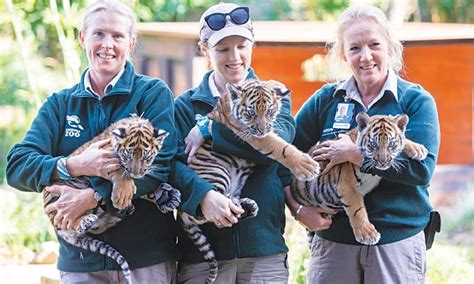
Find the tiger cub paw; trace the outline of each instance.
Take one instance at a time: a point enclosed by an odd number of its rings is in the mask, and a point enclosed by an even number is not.
[[[411,159],[418,160],[420,161],[425,159],[427,157],[428,151],[424,145],[416,143],[412,143],[411,147],[409,147],[409,152],[408,150],[407,154]]]
[[[112,198],[113,206],[118,209],[121,210],[131,205],[131,203],[133,196],[136,192],[136,187],[133,180],[129,179],[124,179],[119,182],[114,183],[112,191]]]
[[[378,243],[380,239],[381,235],[380,234],[375,228],[375,227],[372,223],[368,222],[356,228],[356,227],[353,228],[356,241],[357,241],[362,244],[367,245],[374,245]]]
[[[242,198],[238,201],[240,201],[240,205],[244,211],[245,212],[241,214],[240,219],[255,217],[258,213],[259,208],[258,207],[257,203],[253,200],[249,198]]]
[[[179,190],[173,187],[167,183],[162,183],[153,193],[148,194],[148,198],[155,202],[159,211],[166,214],[170,212],[177,208],[181,202],[181,194]]]
[[[307,181],[312,180],[318,176],[320,172],[320,168],[319,163],[313,160],[309,155],[304,153],[300,153],[299,157],[295,159],[291,166],[288,167],[289,169],[294,175],[298,180]]]

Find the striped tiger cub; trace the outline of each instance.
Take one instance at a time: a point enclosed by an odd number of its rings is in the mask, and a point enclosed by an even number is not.
[[[167,131],[155,129],[148,120],[133,115],[120,120],[110,126],[97,136],[74,151],[70,156],[81,154],[91,143],[111,138],[110,148],[116,153],[119,158],[122,168],[112,174],[113,189],[112,198],[117,195],[113,192],[123,190],[122,185],[128,186],[132,194],[126,196],[127,200],[123,209],[106,211],[104,202],[80,217],[76,222],[73,230],[65,230],[55,227],[57,235],[71,245],[109,257],[118,263],[121,268],[127,283],[132,283],[128,264],[122,255],[115,249],[102,241],[95,239],[87,234],[101,234],[134,212],[134,207],[131,201],[136,189],[132,178],[140,178],[153,170],[152,164],[163,144],[164,140],[168,135]],[[168,213],[178,206],[180,202],[180,192],[164,182],[153,192],[141,198],[157,203],[159,210],[164,213]],[[68,181],[62,180],[54,183],[58,185],[67,185],[79,189],[85,189],[90,187],[87,177],[79,177]],[[58,196],[43,189],[44,207],[58,200]],[[55,211],[47,214],[52,224],[57,212]]]
[[[281,107],[281,100],[289,94],[289,90],[282,84],[275,81],[267,81],[247,80],[237,85],[227,84],[228,94],[223,94],[217,106],[208,116],[215,121],[220,122],[236,132],[241,137],[261,139],[268,146],[272,146],[272,137],[278,137],[278,142],[284,140],[273,134],[275,121]],[[190,160],[188,166],[196,171],[199,176],[211,182],[219,192],[231,199],[236,205],[240,205],[244,209],[244,213],[238,219],[254,217],[258,212],[258,206],[254,200],[247,198],[240,198],[241,191],[246,181],[253,170],[254,164],[239,157],[213,151],[211,141],[207,140]],[[217,277],[218,267],[214,252],[199,226],[209,221],[202,216],[196,218],[184,212],[179,212],[178,216],[184,230],[198,248],[204,255],[204,259],[209,263],[210,267],[207,283],[213,283]],[[319,166],[308,155],[298,152],[308,159],[299,161],[304,166],[296,167],[296,171],[303,177],[308,179],[315,176],[319,173]],[[271,157],[276,157],[268,147],[264,149],[256,148]],[[234,129],[228,122],[232,120],[237,121],[238,130]],[[290,145],[284,141],[278,151],[285,152],[284,147]],[[292,153],[289,149],[288,156]]]
[[[369,220],[363,197],[379,184],[381,177],[376,175],[362,173],[358,166],[349,162],[345,162],[334,166],[327,174],[311,181],[306,182],[293,178],[291,186],[291,193],[295,200],[304,206],[320,206],[327,209],[344,209],[350,221],[356,241],[367,246],[377,244],[380,239],[380,234]],[[346,133],[357,145],[364,157],[362,169],[373,169],[385,170],[392,167],[399,172],[403,166],[403,158],[398,155],[403,152],[412,159],[419,160],[425,159],[428,153],[425,147],[406,138],[404,133],[409,120],[408,116],[404,114],[395,116],[383,115],[376,115],[369,117],[365,112],[361,112],[355,117],[359,126]],[[318,142],[307,153],[311,153],[320,146]],[[322,169],[327,165],[329,161],[320,161]],[[310,233],[310,244],[312,237],[315,233]]]
[[[281,98],[287,96],[290,92],[282,83],[273,80],[263,81],[248,79],[237,85],[230,84],[228,88],[228,94],[222,95],[215,109],[208,114],[208,118],[225,125],[244,141],[251,145],[256,150],[287,167],[298,180],[311,180],[317,177],[320,169],[319,164],[312,159],[308,154],[302,152],[293,145],[285,141],[274,132],[272,127],[281,103]],[[271,91],[272,89],[281,91]],[[280,90],[287,90],[283,92]]]

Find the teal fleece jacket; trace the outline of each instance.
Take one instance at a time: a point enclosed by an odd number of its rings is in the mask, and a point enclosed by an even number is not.
[[[172,92],[163,81],[136,74],[131,63],[127,62],[123,74],[113,88],[109,89],[102,100],[84,89],[84,72],[79,83],[70,88],[51,95],[40,109],[23,141],[13,147],[7,157],[7,182],[13,187],[23,191],[40,192],[44,187],[53,184],[52,176],[58,159],[67,156],[77,148],[100,133],[112,123],[131,114],[137,114],[149,119],[156,128],[165,130],[170,133],[154,163],[156,170],[139,180],[135,180],[137,191],[136,197],[155,190],[159,184],[168,180],[171,161],[176,152],[177,146],[174,124],[174,109]],[[177,226],[172,214],[163,214],[150,202],[135,198],[133,202],[136,208],[135,213],[104,233],[95,237],[111,245],[124,255],[132,269],[145,267],[177,258],[176,238]],[[60,240],[60,253],[58,263],[58,270],[73,272],[86,272],[102,270],[119,270],[118,265],[109,258],[74,247]],[[94,189],[107,199],[111,197],[111,182],[98,177],[90,177]],[[77,117],[71,121],[71,116]]]
[[[394,115],[404,113],[410,116],[406,131],[406,137],[411,140],[424,145],[429,151],[428,157],[422,161],[410,160],[403,152],[401,157],[405,158],[401,172],[397,173],[394,169],[382,170],[374,169],[367,173],[375,174],[382,177],[380,184],[371,192],[365,196],[365,202],[370,220],[381,234],[380,245],[395,242],[412,236],[423,230],[429,221],[429,213],[432,209],[429,200],[428,187],[435,167],[440,144],[440,133],[436,106],[433,97],[419,85],[397,78],[398,103],[391,91],[386,91],[382,98],[373,105],[367,112],[370,116],[375,114]],[[301,108],[296,117],[297,130],[294,145],[305,152],[318,141],[324,141],[335,137],[348,130],[336,130],[332,128],[338,104],[344,102],[345,90],[339,90],[335,93],[337,84],[327,84],[310,97]],[[357,245],[346,214],[341,212],[334,216],[331,227],[327,230],[317,232],[320,237],[339,243]],[[364,107],[354,100],[348,102],[355,103],[354,115],[352,119],[351,128],[356,127],[355,114],[365,111]],[[289,183],[290,172],[286,169],[286,174],[283,179],[285,184]]]
[[[250,177],[242,191],[242,196],[254,199],[260,208],[257,217],[243,220],[229,228],[217,229],[211,222],[200,226],[208,238],[216,254],[218,260],[227,260],[237,258],[257,257],[288,252],[283,236],[285,221],[285,204],[281,181],[277,174],[278,163],[266,157],[255,150],[234,135],[231,131],[221,124],[213,123],[212,128],[212,138],[213,150],[231,154],[253,161],[257,164],[255,171]],[[204,115],[212,110],[217,103],[217,99],[212,96],[208,83],[211,71],[205,75],[201,83],[197,88],[191,89],[182,94],[175,99],[176,119],[176,124],[178,135],[178,153],[170,181],[183,192],[182,203],[180,209],[196,217],[200,202],[206,193],[214,187],[205,180],[198,177],[194,171],[186,166],[186,156],[184,152],[184,139],[195,124],[196,114]],[[277,118],[278,133],[285,141],[292,141],[294,134],[294,120],[290,114],[291,103],[289,98],[285,98],[282,102],[282,109]],[[180,260],[187,262],[204,262],[203,256],[181,229],[178,244],[181,253]],[[249,69],[249,78],[256,78],[253,70]]]

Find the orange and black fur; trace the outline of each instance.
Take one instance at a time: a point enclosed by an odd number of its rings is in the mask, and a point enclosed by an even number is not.
[[[380,239],[380,234],[369,220],[363,197],[379,184],[381,177],[376,175],[362,173],[358,166],[349,162],[334,165],[327,174],[310,181],[303,181],[293,178],[291,186],[291,194],[298,203],[307,206],[320,206],[327,209],[344,209],[349,218],[356,240],[362,244],[367,245],[377,244]],[[346,133],[358,147],[364,157],[362,168],[367,169],[376,168],[382,171],[392,167],[398,171],[403,167],[402,158],[398,155],[403,151],[410,159],[421,160],[426,158],[428,152],[425,147],[406,138],[404,134],[409,119],[407,115],[399,115],[395,116],[383,115],[368,116],[364,111],[356,115],[357,127]],[[307,153],[311,153],[321,145],[317,143]],[[326,167],[328,161],[320,162],[322,168]],[[310,237],[315,235],[310,233]]]
[[[309,179],[316,176],[319,171],[318,164],[311,159],[308,155],[297,150],[274,133],[274,125],[281,106],[281,99],[289,95],[289,91],[281,83],[274,81],[247,80],[236,85],[227,84],[227,93],[222,95],[217,107],[207,115],[210,119],[225,125],[240,137],[245,137],[245,141],[255,139],[263,146],[255,149],[274,159],[280,158],[291,160],[288,164],[300,177]],[[240,198],[241,191],[253,169],[254,164],[244,159],[227,154],[214,152],[210,141],[206,141],[191,159],[189,167],[195,170],[199,176],[209,181],[214,185],[216,190],[228,197],[236,204],[244,208],[244,212],[239,219],[256,216],[258,212],[258,206],[254,200],[247,198]],[[196,218],[184,212],[179,212],[179,219],[185,231],[204,256],[211,268],[206,283],[213,283],[217,277],[218,267],[214,252],[198,225],[208,222],[203,216]]]
[[[136,189],[133,178],[140,178],[153,170],[152,164],[168,134],[166,131],[155,129],[148,120],[133,115],[118,121],[110,126],[100,134],[74,151],[70,156],[79,155],[92,143],[105,139],[111,139],[110,148],[118,155],[122,168],[112,174],[113,189],[112,198],[125,194],[125,199],[121,198],[119,206],[114,201],[114,206],[121,210],[106,210],[105,206],[98,206],[94,209],[87,212],[75,222],[73,230],[64,230],[60,228],[55,228],[58,236],[68,243],[75,246],[110,257],[120,265],[127,283],[131,283],[130,269],[124,257],[115,249],[102,241],[93,238],[88,234],[100,234],[114,226],[124,218],[133,213],[134,207],[131,201]],[[177,207],[180,202],[180,192],[167,184],[162,184],[159,188],[144,198],[156,203],[160,211],[167,213]],[[59,181],[54,183],[58,185],[67,185],[79,189],[85,189],[90,187],[87,177],[79,177],[69,181]],[[59,197],[43,189],[44,207],[56,201]],[[52,212],[47,215],[52,223],[57,212]]]

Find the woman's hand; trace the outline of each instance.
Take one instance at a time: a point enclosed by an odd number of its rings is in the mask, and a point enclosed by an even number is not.
[[[355,164],[361,166],[363,158],[355,143],[351,139],[348,135],[344,134],[340,134],[337,140],[328,140],[321,143],[310,155],[317,161],[329,160],[329,162],[324,169],[324,171],[320,173],[321,176],[327,174],[332,167],[338,164],[348,161]]]
[[[298,215],[295,217],[297,221],[310,231],[320,231],[328,229],[332,225],[332,220],[331,216],[326,215],[333,215],[337,213],[337,211],[325,209],[320,207],[310,206],[303,206]],[[322,215],[325,214],[326,216]]]
[[[60,195],[57,201],[48,205],[45,209],[46,214],[56,211],[56,214],[54,218],[53,223],[56,228],[60,228],[66,230],[76,229],[78,219],[88,210],[97,207],[97,202],[94,198],[94,190],[90,188],[86,189],[77,189],[64,185],[53,185],[45,188],[46,190],[54,195]]]
[[[294,199],[292,195],[290,186],[284,186],[283,189],[285,196],[285,202],[295,219],[306,228],[311,231],[319,231],[328,229],[332,223],[332,218],[326,218],[321,214],[327,214],[332,215],[338,213],[333,210],[327,210],[319,207],[313,206],[302,206]]]
[[[228,198],[216,191],[210,190],[204,197],[200,204],[201,206],[201,210],[206,220],[213,222],[216,226],[221,227],[230,227],[239,221],[234,215],[239,215],[244,213],[244,210],[236,205]]]
[[[112,150],[104,149],[110,143],[110,139],[106,139],[91,144],[85,151],[78,155],[68,158],[67,163],[67,168],[72,177],[85,176],[97,176],[110,180],[110,173],[119,170],[121,167],[119,159]]]
[[[191,159],[204,142],[205,141],[197,125],[195,125],[190,131],[184,140],[185,144],[185,153],[189,155],[187,160],[188,164],[190,163]]]

